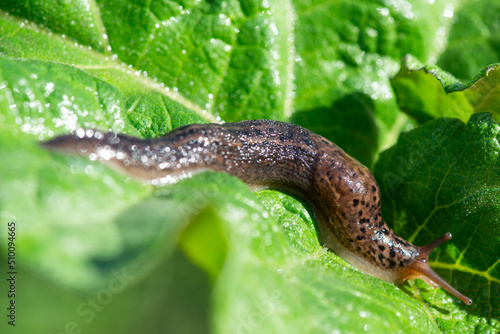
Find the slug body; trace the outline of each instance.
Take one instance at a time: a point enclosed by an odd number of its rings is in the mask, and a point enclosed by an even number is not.
[[[469,305],[473,301],[456,290],[436,274],[427,263],[428,255],[433,249],[452,237],[449,233],[429,245],[422,247],[415,246],[399,237],[386,225],[381,216],[381,205],[379,188],[373,176],[369,170],[334,144],[323,137],[299,126],[268,120],[255,120],[220,125],[216,124],[187,125],[154,140],[142,140],[128,136],[89,130],[79,130],[76,134],[62,136],[41,144],[49,149],[77,153],[89,156],[93,160],[103,160],[134,177],[156,183],[171,182],[204,170],[220,171],[236,176],[254,188],[268,188],[282,190],[302,198],[310,203],[316,216],[319,238],[330,249],[364,272],[387,281],[399,283],[410,279],[421,278],[433,286],[439,285]]]

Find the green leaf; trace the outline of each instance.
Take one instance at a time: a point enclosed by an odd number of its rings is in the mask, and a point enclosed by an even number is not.
[[[267,2],[242,4],[236,1],[218,3],[204,2],[188,2],[181,4],[154,2],[149,3],[111,1],[99,1],[99,7],[87,10],[90,23],[86,16],[74,16],[56,12],[51,0],[44,2],[42,11],[50,18],[50,22],[62,22],[50,31],[41,28],[31,23],[25,23],[4,12],[0,21],[0,35],[5,36],[0,43],[0,51],[12,57],[56,61],[75,66],[110,82],[122,89],[128,88],[134,92],[157,91],[210,120],[215,120],[218,115],[228,121],[244,118],[267,118],[283,119],[289,113],[290,83],[290,66],[292,47],[288,39],[291,14],[289,6],[275,6]],[[59,32],[63,26],[72,26],[72,22],[78,26],[89,24],[93,28],[98,28],[100,36],[99,49],[87,44],[89,38],[76,33],[52,37],[52,31]],[[0,5],[0,9],[31,19],[29,3],[19,4],[7,2]],[[118,78],[113,78],[118,71]]]
[[[296,112],[291,118],[291,122],[296,124],[307,125],[308,129],[333,141],[351,155],[356,157],[360,162],[367,166],[372,166],[375,157],[378,151],[378,145],[377,145],[379,133],[373,113],[375,107],[373,101],[368,96],[361,94],[347,95],[335,102],[333,106],[329,108],[318,108],[304,112]]]
[[[35,23],[39,26],[45,26],[53,32],[69,37],[100,52],[104,52],[109,46],[106,38],[102,34],[102,23],[98,14],[98,8],[93,4],[87,4],[83,2],[59,1],[50,1],[32,2],[28,3],[24,1],[10,0],[2,1],[1,8],[8,11],[13,14]]]
[[[223,268],[226,257],[227,249],[227,241],[223,229],[223,222],[220,221],[217,214],[210,210],[201,213],[193,219],[180,236],[179,246],[193,262],[197,264],[209,274],[214,282]]]
[[[395,103],[394,94],[389,79],[397,73],[401,59],[406,53],[410,53],[425,62],[437,57],[442,48],[442,38],[438,32],[445,34],[452,22],[450,18],[442,15],[446,7],[455,5],[456,1],[405,1],[340,1],[324,0],[315,2],[295,0],[294,4],[298,18],[295,37],[297,53],[295,71],[297,89],[294,106],[297,112],[311,115],[298,116],[297,120],[301,126],[316,128],[317,124],[306,122],[315,118],[317,110],[329,110],[333,114],[348,114],[353,113],[357,116],[368,112],[374,116],[363,118],[355,117],[357,124],[364,129],[371,127],[374,119],[377,126],[378,136],[371,137],[367,146],[366,140],[358,140],[353,150],[348,153],[370,165],[380,150],[394,144],[400,131],[405,129],[411,122],[401,113]],[[346,134],[353,137],[359,136],[358,132],[350,130],[355,122],[326,125],[332,128],[324,134],[330,135],[337,127],[344,128],[346,132],[326,137],[334,141]],[[347,107],[338,108],[344,101],[365,94],[371,101],[372,107],[367,108],[361,103],[354,103]],[[363,155],[357,155],[361,150],[366,150]],[[317,123],[322,122],[321,118],[317,117]],[[371,157],[366,157],[366,152],[370,152]],[[336,120],[337,116],[333,115],[331,120]]]
[[[137,133],[129,125],[122,115],[125,102],[118,89],[106,82],[89,75],[82,71],[70,66],[48,62],[38,61],[27,61],[13,60],[0,56],[0,80],[2,81],[0,101],[5,112],[2,124],[8,127],[12,124],[18,124],[19,130],[32,135],[36,135],[40,139],[48,138],[56,134],[68,133],[79,128],[106,128],[109,123],[110,129],[120,132]]]
[[[0,244],[5,246],[7,222],[17,222],[17,260],[20,264],[18,329],[24,332],[71,332],[74,321],[83,332],[104,333],[111,331],[134,332],[205,331],[210,323],[212,332],[362,332],[386,333],[493,332],[499,329],[497,304],[498,284],[485,284],[499,278],[490,256],[497,253],[498,238],[482,224],[475,234],[494,238],[478,246],[476,238],[457,265],[453,262],[468,239],[455,230],[455,240],[435,253],[433,264],[446,278],[479,302],[472,309],[463,307],[442,290],[431,290],[419,282],[399,287],[364,274],[321,246],[307,205],[281,193],[267,190],[252,194],[242,182],[225,174],[203,173],[172,186],[158,187],[141,184],[89,159],[50,153],[38,147],[38,142],[82,127],[116,131],[144,138],[154,138],[184,124],[262,118],[292,120],[334,140],[370,167],[382,149],[395,142],[401,130],[417,126],[400,110],[388,77],[397,73],[402,55],[411,53],[424,63],[433,63],[443,50],[451,19],[444,14],[456,1],[293,1],[138,1],[100,0],[88,3],[49,0],[36,2],[8,0],[0,3],[0,182]],[[436,235],[404,219],[405,203],[387,201],[386,213],[401,234],[412,237],[419,243],[430,242]],[[496,84],[483,74],[475,84],[482,91],[466,97],[473,105],[495,106]],[[482,200],[450,217],[466,222],[471,212],[483,212],[487,222],[496,212],[498,199],[481,194]],[[109,292],[118,271],[133,275],[123,292]],[[93,321],[77,310],[91,302],[98,303]],[[474,153],[486,150],[477,137],[484,135],[490,148],[494,141],[487,131],[473,135],[479,142]],[[430,158],[443,162],[452,157],[443,149]],[[413,151],[411,142],[397,148],[407,155]],[[459,176],[448,186],[463,190]],[[440,75],[442,82],[459,85],[453,78]],[[418,193],[422,186],[412,182],[409,193]],[[392,164],[386,153],[376,165]],[[498,167],[488,174],[490,180],[498,180]],[[6,280],[1,281],[0,291],[8,291]],[[189,265],[179,249],[200,269]],[[444,228],[430,220],[425,226]],[[462,285],[468,274],[472,282]],[[475,178],[480,184],[485,172]],[[45,307],[49,299],[55,308]],[[487,72],[492,79],[497,71]]]
[[[440,117],[456,117],[466,122],[472,113],[481,112],[490,112],[496,120],[500,120],[500,112],[498,108],[500,101],[500,64],[492,65],[485,68],[470,81],[463,83],[436,66],[423,66],[414,58],[406,57],[398,74],[391,82],[397,96],[399,107],[420,123]]]
[[[3,333],[69,333],[74,332],[104,334],[116,331],[122,333],[156,332],[169,333],[209,333],[209,319],[208,312],[210,301],[210,282],[202,271],[189,262],[181,252],[176,250],[171,257],[163,261],[142,280],[137,283],[137,275],[132,270],[116,271],[107,284],[97,291],[84,295],[69,291],[44,279],[28,268],[20,264],[17,285],[23,291],[17,295],[16,301],[18,317],[15,328],[7,325],[5,321],[0,324],[0,328]],[[7,281],[3,279],[0,283],[1,291],[8,291]],[[44,301],[50,300],[50,307],[42,307]],[[38,322],[20,320],[34,319],[39,316]],[[7,259],[1,256],[2,263],[6,263]]]
[[[375,175],[382,187],[383,215],[401,236],[414,244],[423,245],[451,231],[453,239],[432,253],[429,261],[439,274],[466,295],[472,296],[474,303],[468,308],[461,308],[455,303],[449,303],[442,290],[425,291],[412,288],[423,300],[430,301],[437,307],[429,308],[432,317],[438,319],[440,328],[444,331],[471,331],[483,317],[489,318],[482,330],[493,332],[499,328],[500,306],[500,275],[498,255],[500,251],[500,159],[500,124],[494,122],[490,114],[480,113],[472,116],[466,126],[458,119],[443,118],[431,121],[401,136],[396,146],[383,153],[375,169]]]
[[[449,32],[449,37],[445,52],[440,55],[437,65],[450,72],[455,76],[463,80],[468,80],[481,70],[485,65],[497,63],[500,57],[500,26],[498,23],[498,14],[500,11],[500,1],[496,0],[480,0],[478,1],[465,2],[455,12],[453,7],[450,7],[447,16],[453,16],[454,21]]]
[[[1,161],[9,162],[2,165],[0,204],[2,209],[1,222],[3,227],[10,221],[17,222],[19,235],[16,241],[18,261],[60,284],[78,290],[94,289],[108,282],[112,270],[131,264],[136,272],[154,265],[163,257],[162,253],[172,249],[175,241],[175,231],[180,228],[173,219],[170,225],[163,224],[167,216],[175,218],[175,213],[165,213],[163,203],[151,195],[151,188],[125,178],[99,164],[94,164],[82,158],[55,156],[41,150],[33,139],[11,135],[2,130],[0,150]],[[142,224],[141,234],[133,234],[133,227],[139,220]],[[141,253],[150,259],[146,262],[136,257]],[[2,242],[6,241],[6,230],[1,230]],[[141,239],[141,244],[137,246],[137,239]]]
[[[216,332],[232,332],[241,330],[247,332],[280,332],[284,330],[291,333],[345,331],[372,330],[376,332],[391,332],[401,330],[418,333],[422,329],[430,333],[437,332],[436,326],[419,306],[417,301],[393,285],[362,274],[343,260],[320,246],[317,240],[314,224],[308,213],[299,202],[291,197],[272,191],[261,191],[257,195],[267,208],[264,212],[258,200],[242,189],[237,194],[237,199],[228,189],[213,199],[218,203],[214,211],[222,220],[228,242],[228,251],[226,261],[215,286],[214,297],[214,324]],[[201,184],[193,179],[186,182],[191,187],[199,189]],[[302,317],[295,317],[296,312],[302,312]],[[363,321],[352,322],[352,318],[359,318]]]

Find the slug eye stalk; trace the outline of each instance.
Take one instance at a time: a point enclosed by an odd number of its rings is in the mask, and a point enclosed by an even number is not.
[[[403,274],[400,279],[395,282],[397,283],[401,283],[407,280],[420,278],[430,285],[436,288],[441,287],[460,299],[467,305],[472,305],[472,299],[464,295],[458,291],[452,286],[444,280],[436,273],[433,270],[428,263],[428,256],[434,249],[452,238],[452,233],[446,233],[440,238],[422,247],[418,247],[419,251],[419,254],[415,261],[408,267],[403,270]]]

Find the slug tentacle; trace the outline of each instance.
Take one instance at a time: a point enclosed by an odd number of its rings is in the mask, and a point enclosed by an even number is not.
[[[299,126],[268,120],[255,120],[225,124],[201,124],[184,126],[153,140],[142,140],[128,136],[91,130],[78,130],[75,134],[58,137],[41,144],[48,149],[86,155],[92,160],[101,160],[136,178],[156,184],[172,182],[207,169],[227,173],[238,177],[253,188],[270,188],[286,191],[302,198],[311,204],[317,220],[318,234],[323,244],[364,272],[387,281],[399,282],[420,277],[433,285],[439,285],[469,305],[472,301],[458,292],[438,276],[427,263],[428,255],[433,249],[452,237],[450,233],[424,247],[417,247],[397,236],[383,221],[380,208],[381,204],[379,186],[369,170],[330,141]]]
[[[451,233],[447,233],[440,238],[423,247],[419,247],[419,254],[415,261],[408,267],[402,270],[402,275],[395,283],[401,283],[407,280],[415,279],[419,278],[422,279],[435,288],[439,286],[446,290],[460,299],[467,305],[472,305],[472,299],[464,295],[451,286],[451,285],[441,278],[438,274],[433,271],[428,262],[428,256],[432,251],[443,243],[451,239],[452,237]]]

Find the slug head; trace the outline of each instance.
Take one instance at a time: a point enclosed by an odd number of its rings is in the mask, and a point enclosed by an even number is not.
[[[443,243],[451,239],[452,237],[451,233],[447,233],[441,237],[427,245],[419,248],[419,254],[415,261],[408,267],[402,270],[401,275],[395,283],[401,283],[405,281],[420,278],[430,285],[436,288],[439,286],[446,290],[463,301],[467,305],[472,305],[472,299],[464,295],[458,291],[434,272],[428,263],[428,256],[432,251]]]

